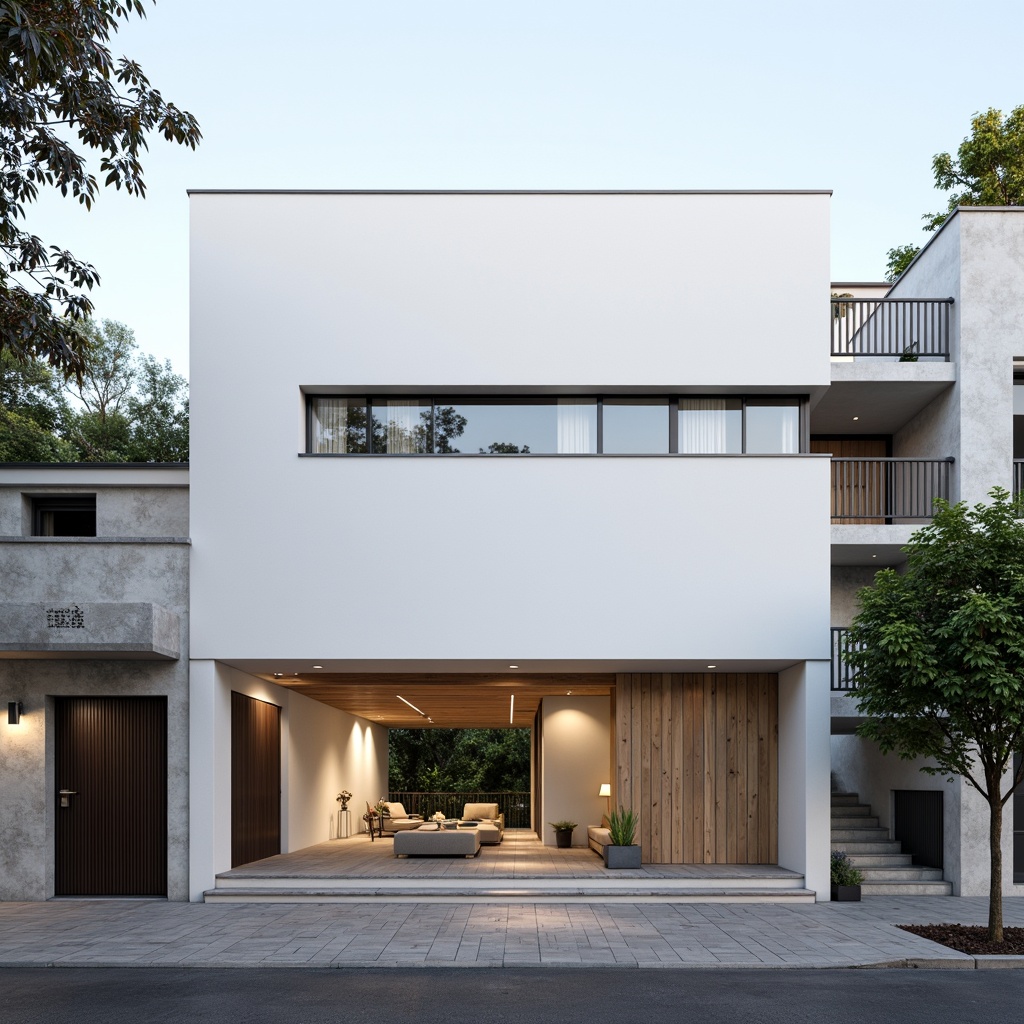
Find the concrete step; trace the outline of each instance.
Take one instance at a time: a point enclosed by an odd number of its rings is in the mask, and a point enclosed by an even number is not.
[[[855,805],[859,804],[859,794],[855,793],[831,793],[831,800],[832,806],[847,805]]]
[[[783,889],[749,887],[733,889],[679,888],[660,889],[654,885],[613,892],[583,893],[571,886],[564,886],[561,890],[517,888],[513,893],[504,888],[483,889],[451,887],[425,893],[419,888],[405,892],[393,888],[369,895],[365,890],[348,890],[336,888],[218,888],[204,893],[204,903],[460,903],[498,903],[502,904],[545,903],[595,904],[618,903],[681,903],[804,904],[816,902],[814,892],[803,888]]]
[[[889,834],[888,829],[876,827],[860,828],[844,827],[842,828],[832,828],[831,833],[831,838],[833,849],[837,848],[836,843],[840,844],[838,848],[843,849],[848,847],[842,845],[860,842],[875,843],[889,840]]]
[[[872,883],[890,881],[901,882],[924,882],[941,881],[943,877],[942,869],[907,866],[905,867],[870,867],[860,868],[864,881]]]
[[[879,820],[877,816],[839,816],[833,815],[831,822],[831,827],[833,832],[838,829],[850,829],[877,828],[879,825]]]
[[[952,885],[949,881],[921,882],[880,881],[876,882],[866,882],[861,885],[862,896],[928,895],[933,896],[952,896]]]
[[[857,849],[847,850],[848,859],[853,866],[860,869],[886,867],[912,867],[912,856],[898,851],[882,853],[860,853]],[[899,844],[893,843],[897,848]]]
[[[870,805],[862,804],[849,804],[837,805],[833,804],[831,810],[831,815],[833,819],[838,817],[871,816],[871,810]]]
[[[872,854],[901,854],[901,844],[897,841],[885,839],[887,840],[865,842],[857,841],[836,841],[834,836],[830,847],[834,851],[844,851],[851,855]]]

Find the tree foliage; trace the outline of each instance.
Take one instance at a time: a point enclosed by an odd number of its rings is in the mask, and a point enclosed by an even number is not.
[[[392,729],[389,733],[389,787],[393,791],[442,792],[492,792],[505,790],[526,791],[530,790],[530,731],[526,729]]]
[[[934,763],[921,769],[934,776],[961,777],[984,797],[990,806],[990,859],[991,871],[989,933],[993,941],[1002,941],[1002,809],[1024,774],[1019,772],[1004,789],[1003,779],[1014,753],[1024,744],[1024,522],[1024,506],[999,487],[991,492],[992,503],[973,506],[937,501],[933,522],[914,533],[907,547],[906,572],[885,569],[876,574],[874,586],[859,592],[861,610],[852,623],[850,660],[856,670],[858,708],[867,718],[857,732],[877,742],[884,754],[894,750],[904,759],[928,758]]]
[[[935,231],[958,206],[1024,206],[1024,104],[1015,108],[1004,118],[1001,111],[991,108],[983,113],[976,113],[971,121],[971,133],[962,142],[955,157],[948,152],[936,154],[932,160],[935,188],[949,193],[946,212],[924,214],[925,231]],[[921,247],[905,244],[889,250],[886,279],[894,282],[906,268]]]
[[[94,307],[85,292],[100,282],[97,270],[58,245],[46,244],[24,226],[26,207],[38,198],[41,187],[53,188],[90,209],[101,188],[97,177],[87,166],[86,152],[98,153],[101,183],[140,197],[146,195],[141,156],[152,132],[195,149],[202,135],[195,117],[162,98],[135,61],[113,57],[108,44],[122,22],[134,15],[145,17],[145,0],[0,0],[0,303],[0,346],[21,362],[39,358],[66,373],[79,373],[84,368],[86,341],[74,322],[88,317]]]
[[[120,322],[107,320],[100,327],[87,319],[78,328],[88,339],[80,379],[66,383],[47,364],[36,361],[21,363],[12,353],[0,350],[0,461],[67,462],[186,462],[189,456],[188,381],[173,372],[170,363],[139,355],[133,333]]]

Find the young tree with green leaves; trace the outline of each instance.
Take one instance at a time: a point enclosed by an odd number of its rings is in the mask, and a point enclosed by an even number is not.
[[[108,44],[122,23],[134,15],[145,17],[145,0],[0,0],[0,267],[0,351],[10,352],[20,363],[39,358],[68,375],[83,370],[87,343],[75,322],[87,318],[94,308],[86,293],[100,281],[96,269],[57,245],[47,245],[24,226],[27,205],[37,200],[41,187],[54,188],[90,209],[103,184],[140,196],[146,195],[141,156],[154,132],[168,140],[195,148],[202,137],[196,118],[164,99],[133,60],[113,57]],[[90,150],[98,154],[98,177],[89,169],[85,156]]]
[[[990,887],[988,932],[991,941],[1003,942],[1002,895],[1002,811],[1024,775],[1024,766],[1004,785],[1015,752],[1024,746],[1024,521],[1024,505],[999,487],[991,490],[991,503],[972,506],[937,501],[933,522],[915,532],[906,548],[906,571],[880,570],[873,586],[859,591],[860,611],[852,623],[849,660],[856,670],[858,709],[866,718],[857,733],[876,742],[883,753],[894,751],[903,759],[927,758],[934,762],[920,770],[943,777],[961,777],[987,801],[990,811]]]
[[[1024,104],[1016,107],[1004,118],[1001,111],[991,108],[983,113],[976,113],[971,122],[971,134],[963,140],[955,157],[948,152],[936,154],[931,161],[936,188],[949,193],[946,212],[923,215],[926,231],[935,231],[958,206],[1024,206]],[[886,280],[895,281],[920,250],[920,246],[906,245],[889,250]]]

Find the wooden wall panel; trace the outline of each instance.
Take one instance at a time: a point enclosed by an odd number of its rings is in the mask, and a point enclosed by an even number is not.
[[[231,697],[231,792],[232,868],[281,853],[281,764],[280,707],[232,690]]]
[[[778,677],[771,674],[733,674],[623,673],[616,678],[616,771],[614,803],[634,808],[640,815],[639,840],[646,863],[773,863],[777,862],[778,768]]]

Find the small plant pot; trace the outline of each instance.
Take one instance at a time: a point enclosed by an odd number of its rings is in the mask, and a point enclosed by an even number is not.
[[[831,897],[832,901],[843,902],[857,902],[861,901],[861,885],[837,885],[833,884],[831,887]]]
[[[557,848],[571,848],[572,842],[573,830],[556,830],[554,833]]]
[[[622,846],[609,845],[604,846],[604,860],[606,868],[613,869],[639,869],[641,865],[641,849],[640,845]]]

